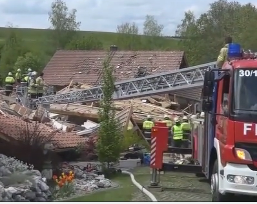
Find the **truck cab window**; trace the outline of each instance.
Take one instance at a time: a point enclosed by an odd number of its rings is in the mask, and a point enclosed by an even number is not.
[[[234,90],[234,111],[238,113],[247,113],[256,114],[257,112],[257,78],[254,73],[252,76],[244,75],[240,75],[241,72],[245,72],[247,73],[252,71],[252,69],[240,69],[242,70],[237,70],[235,71]]]
[[[228,115],[228,103],[229,105],[228,101],[229,93],[230,80],[230,76],[226,75],[223,80],[222,96],[222,107],[223,113],[224,115]]]

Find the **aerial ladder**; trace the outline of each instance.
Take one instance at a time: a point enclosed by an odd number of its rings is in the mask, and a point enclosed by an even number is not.
[[[190,88],[198,87],[202,87],[204,78],[204,74],[206,70],[212,69],[216,67],[216,62],[209,63],[182,69],[178,69],[173,71],[161,73],[123,81],[115,83],[115,91],[113,94],[113,100],[121,100],[139,97],[157,94],[172,93],[172,91],[176,91],[185,89]],[[32,101],[35,104],[41,104],[66,103],[70,103],[91,102],[101,100],[103,97],[103,93],[102,86],[98,86],[87,89],[79,90],[67,92],[69,93],[50,95],[41,97]]]

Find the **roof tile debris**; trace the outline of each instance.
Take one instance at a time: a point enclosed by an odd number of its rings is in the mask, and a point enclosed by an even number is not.
[[[17,139],[21,138],[21,134],[25,129],[25,132],[27,127],[28,131],[32,133],[35,129],[36,125],[38,125],[38,130],[41,131],[42,136],[47,137],[54,131],[52,128],[44,124],[38,124],[34,121],[28,122],[23,121],[22,119],[15,116],[9,115],[2,115],[1,113],[0,118],[1,121],[0,126],[0,132],[6,136],[17,140]],[[65,148],[71,148],[75,147],[80,143],[86,142],[87,138],[79,136],[74,133],[57,132],[52,140],[58,143],[58,148],[62,149]]]
[[[90,51],[58,50],[44,69],[44,77],[47,83],[52,85],[63,86],[68,85],[70,81],[92,85],[98,84],[101,77],[103,62],[107,55],[107,51]],[[116,51],[112,56],[110,64],[114,66],[115,69],[114,74],[117,81],[133,78],[138,71],[138,67],[144,67],[147,69],[147,73],[150,74],[165,72],[181,68],[183,67],[184,53],[183,51]]]
[[[55,149],[61,149],[72,148],[76,147],[81,144],[87,145],[89,138],[91,138],[96,141],[98,137],[97,134],[97,130],[92,132],[88,129],[87,133],[83,134],[78,134],[83,128],[81,129],[82,126],[74,124],[67,122],[64,118],[63,120],[53,119],[48,113],[46,116],[50,121],[45,123],[40,123],[35,121],[35,117],[30,118],[27,112],[30,112],[30,114],[34,114],[40,110],[45,116],[44,110],[41,106],[37,111],[33,111],[27,108],[26,111],[20,111],[21,109],[24,110],[23,107],[18,104],[13,104],[8,108],[16,113],[19,112],[21,113],[17,115],[8,112],[0,110],[0,121],[1,119],[0,128],[0,137],[4,139],[11,140],[20,140],[24,135],[28,135],[32,136],[36,131],[43,137],[53,137],[52,140],[55,146]],[[126,130],[133,111],[131,105],[121,111],[118,111],[115,117],[120,123],[120,128]],[[37,121],[41,121],[40,117]],[[57,118],[58,116],[52,116]]]

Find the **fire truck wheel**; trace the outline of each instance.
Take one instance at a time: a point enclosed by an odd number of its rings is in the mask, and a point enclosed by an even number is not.
[[[227,194],[223,195],[219,193],[219,184],[218,167],[218,161],[216,160],[213,166],[213,168],[211,176],[211,188],[212,200],[213,202],[217,202],[230,201],[232,195],[231,194]]]

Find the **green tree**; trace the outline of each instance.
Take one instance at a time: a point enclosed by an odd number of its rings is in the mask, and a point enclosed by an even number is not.
[[[49,20],[51,24],[51,29],[53,29],[53,39],[56,45],[56,47],[61,48],[65,48],[66,44],[76,35],[76,31],[78,31],[81,23],[76,21],[76,14],[77,10],[73,8],[70,12],[65,2],[61,0],[56,0],[52,3],[51,10],[49,13]]]
[[[34,71],[41,71],[42,69],[42,62],[39,57],[30,52],[28,52],[23,56],[19,56],[17,59],[15,64],[14,65],[14,70],[21,69],[23,73],[29,68],[30,68]]]
[[[239,43],[250,48],[255,48],[257,44],[253,34],[257,31],[254,25],[254,20],[257,16],[257,11],[255,7],[250,4],[242,5],[237,2],[229,2],[225,0],[220,0],[210,4],[209,10],[201,15],[197,20],[192,12],[186,12],[184,18],[181,23],[178,27],[176,32],[177,36],[185,39],[180,41],[180,45],[182,49],[186,51],[188,58],[189,64],[193,65],[201,63],[204,63],[216,60],[218,55],[219,51],[224,44],[224,40],[225,36],[230,35],[233,37],[234,41]]]
[[[144,26],[143,30],[143,34],[149,36],[162,36],[162,32],[164,27],[163,25],[158,23],[158,21],[153,17],[155,16],[147,15],[145,18]]]
[[[14,65],[18,57],[18,56],[22,55],[26,52],[26,48],[23,45],[22,39],[18,36],[14,29],[11,29],[10,27],[9,33],[5,41],[1,51],[0,72],[1,70],[1,79],[5,78],[5,77],[9,71],[10,72],[14,71]]]
[[[141,41],[141,37],[139,34],[139,29],[137,25],[133,22],[134,23],[122,23],[122,24],[117,26],[117,33],[119,33],[116,44],[119,45],[120,48],[124,50],[138,50],[140,49],[142,44]]]
[[[100,162],[107,164],[108,169],[111,162],[117,162],[120,156],[121,151],[122,133],[121,127],[119,122],[115,118],[115,108],[114,108],[112,96],[115,90],[114,83],[113,68],[110,64],[110,57],[104,61],[103,68],[103,75],[102,79],[103,85],[103,94],[104,96],[100,103],[101,108],[99,113],[100,126],[98,136],[99,134],[99,139],[97,145],[98,156]]]
[[[145,18],[144,26],[143,29],[143,33],[146,37],[144,39],[144,49],[149,50],[159,50],[164,49],[165,45],[165,39],[161,37],[164,26],[158,23],[154,16],[148,15]]]
[[[66,49],[73,50],[103,50],[103,44],[96,36],[92,35],[91,35],[87,37],[85,36],[72,38],[74,39],[68,43],[66,47]]]

